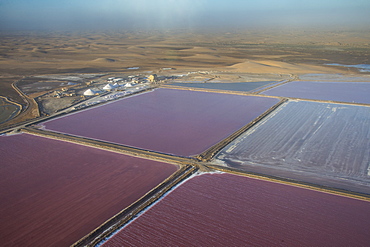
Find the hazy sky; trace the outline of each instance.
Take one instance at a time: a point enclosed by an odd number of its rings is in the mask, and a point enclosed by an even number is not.
[[[0,0],[0,29],[5,30],[53,29],[57,30],[94,29],[172,28],[189,28],[220,27],[226,28],[253,27],[330,27],[334,26],[351,27],[361,26],[370,28],[370,0]]]

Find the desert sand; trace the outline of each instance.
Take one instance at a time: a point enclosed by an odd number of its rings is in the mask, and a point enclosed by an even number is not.
[[[322,65],[326,63],[369,63],[370,34],[365,32],[360,33],[348,32],[287,32],[283,33],[259,32],[244,32],[229,33],[217,32],[211,33],[163,32],[159,32],[117,33],[46,33],[0,34],[0,70],[2,77],[51,73],[82,72],[121,71],[129,67],[138,66],[143,69],[157,69],[165,67],[175,67],[179,69],[206,68],[228,69],[251,73],[272,73],[289,71],[289,73],[332,72],[333,68],[318,68],[311,65]]]

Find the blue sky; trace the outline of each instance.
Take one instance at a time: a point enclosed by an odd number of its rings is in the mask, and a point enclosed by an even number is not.
[[[356,27],[361,26],[370,27],[370,0],[98,0],[0,0],[0,29],[16,30],[29,29],[120,29],[145,28],[192,28],[215,27],[233,28],[244,27],[321,27],[342,26]]]

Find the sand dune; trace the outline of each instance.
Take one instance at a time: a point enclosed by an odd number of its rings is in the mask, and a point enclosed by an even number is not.
[[[216,51],[216,49],[214,49],[203,47],[194,47],[190,48],[182,50],[182,51],[192,53],[198,54],[201,53],[215,53]]]
[[[90,62],[99,63],[112,63],[116,62],[116,60],[111,58],[98,58],[93,60]]]
[[[194,55],[185,57],[184,59],[188,59],[192,60],[195,59],[199,61],[200,60],[221,60],[225,61],[226,60],[230,60],[230,58],[228,57],[222,57],[217,55],[207,54],[196,54]]]
[[[47,53],[47,51],[43,50],[44,49],[37,47],[39,48],[34,48],[33,47],[32,52],[37,53]]]
[[[335,73],[339,70],[334,70],[330,68],[319,66],[304,64],[292,64],[283,62],[264,60],[259,61],[247,61],[227,67],[231,70],[236,72],[251,73],[267,73],[290,74],[297,74],[318,73]]]
[[[66,69],[76,70],[89,68],[97,71],[103,67],[105,71],[111,67],[111,71],[124,70],[124,67],[137,66],[143,69],[159,69],[163,67],[173,67],[179,69],[214,69],[222,71],[227,70],[254,73],[306,73],[319,72],[340,73],[357,72],[354,70],[350,71],[339,68],[328,68],[323,64],[330,63],[354,64],[359,61],[363,63],[369,63],[369,36],[365,33],[327,32],[319,32],[310,34],[297,31],[292,31],[283,33],[277,32],[247,31],[231,33],[206,33],[160,32],[152,31],[133,33],[129,32],[72,34],[51,33],[39,35],[30,34],[1,36],[0,51],[0,73],[12,75],[28,75],[44,73],[56,73],[56,70]]]

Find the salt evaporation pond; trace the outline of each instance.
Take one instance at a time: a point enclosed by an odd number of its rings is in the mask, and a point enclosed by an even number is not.
[[[344,189],[370,194],[370,127],[370,107],[301,101],[297,102],[283,103],[275,112],[242,135],[223,149],[217,157],[223,164],[242,170],[261,173]]]
[[[249,178],[228,174],[208,174],[191,178],[124,228],[102,245],[106,247],[117,246],[367,246],[370,241],[368,230],[370,226],[370,202],[353,199],[277,183]]]
[[[247,82],[227,83],[218,83],[214,82],[202,83],[173,83],[169,85],[177,86],[194,88],[211,89],[219,90],[232,91],[239,91],[243,92],[252,91],[261,87],[265,86],[269,84],[274,83],[274,81],[263,81],[259,82]]]
[[[150,92],[119,100],[115,102],[49,121],[44,123],[46,129],[58,132],[121,144],[159,152],[183,156],[190,156],[199,154],[216,144],[256,118],[280,100],[274,98],[234,95],[218,93],[197,92],[185,90],[157,89]]]
[[[0,241],[2,246],[69,246],[80,239],[119,212],[141,197],[176,171],[178,167],[174,165],[132,157],[120,154],[60,141],[25,134],[10,136],[0,136],[0,154],[1,158],[0,175]]]
[[[325,82],[303,81],[294,81],[287,83],[265,91],[261,94],[273,96],[288,97],[297,98],[318,100],[333,101],[355,103],[370,104],[370,82]]]

